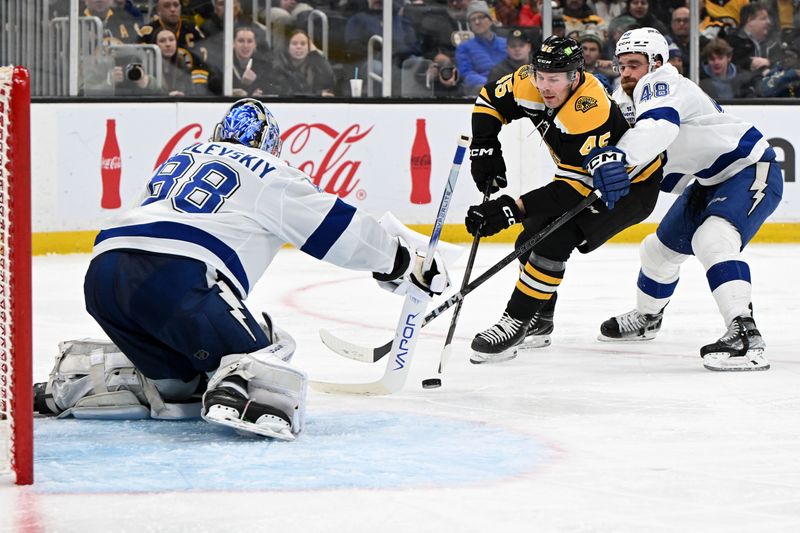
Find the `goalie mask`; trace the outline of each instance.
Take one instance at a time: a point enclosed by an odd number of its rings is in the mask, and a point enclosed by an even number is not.
[[[615,54],[616,59],[623,54],[637,53],[645,55],[648,59],[650,67],[649,71],[651,72],[657,68],[655,63],[658,59],[664,64],[669,58],[669,46],[665,38],[654,28],[646,27],[627,31],[620,38],[616,45]]]
[[[279,127],[276,119],[260,101],[250,98],[246,98],[235,102],[227,112],[222,121],[216,125],[211,142],[233,142],[247,146],[260,149],[271,154],[276,157],[280,156],[282,144]]]

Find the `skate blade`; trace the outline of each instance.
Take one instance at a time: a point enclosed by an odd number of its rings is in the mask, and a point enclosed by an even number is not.
[[[640,335],[629,337],[623,338],[619,338],[607,337],[601,333],[597,335],[597,340],[604,342],[625,342],[644,341],[653,340],[656,336],[656,334],[647,333]]]
[[[473,364],[491,364],[503,362],[516,358],[518,346],[516,346],[505,351],[495,354],[487,354],[473,351],[470,361]]]
[[[268,422],[264,422],[256,424],[238,419],[238,414],[235,410],[216,405],[212,405],[208,412],[202,415],[203,419],[210,423],[225,426],[235,429],[240,435],[247,436],[251,436],[258,435],[283,441],[293,441],[297,438],[291,432],[289,428],[284,421]]]
[[[731,356],[726,352],[720,352],[710,353],[703,356],[704,368],[711,371],[761,371],[770,369],[770,364],[763,355],[763,350],[754,350],[743,356]]]
[[[538,335],[534,336],[526,337],[521,344],[517,346],[518,351],[525,351],[535,349],[543,348],[551,345],[551,338],[549,334],[545,335]]]

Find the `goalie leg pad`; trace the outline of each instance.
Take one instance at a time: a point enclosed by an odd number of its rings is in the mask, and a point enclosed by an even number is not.
[[[303,431],[308,379],[306,374],[281,360],[277,352],[270,351],[271,347],[249,354],[236,354],[225,356],[220,367],[213,376],[203,397],[202,417],[208,422],[234,428],[241,433],[254,434],[287,441],[293,440]]]
[[[100,419],[130,419],[159,418],[172,419],[195,418],[199,416],[200,406],[198,402],[175,404],[164,401],[154,382],[141,374],[115,344],[108,340],[80,339],[59,343],[59,352],[54,367],[44,388],[43,395],[37,398],[36,403],[61,417]],[[37,394],[42,394],[42,387],[37,385],[34,389]]]

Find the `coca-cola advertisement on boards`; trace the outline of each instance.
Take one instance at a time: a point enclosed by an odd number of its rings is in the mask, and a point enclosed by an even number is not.
[[[280,124],[283,143],[281,159],[307,174],[319,188],[378,218],[388,210],[407,224],[431,224],[435,217],[435,208],[448,173],[448,158],[436,158],[435,153],[450,153],[459,134],[470,131],[470,111],[457,106],[445,107],[442,112],[420,114],[405,106],[384,105],[358,106],[275,103],[269,107]],[[35,224],[43,231],[95,230],[107,226],[110,216],[136,205],[157,168],[173,154],[188,146],[208,141],[229,104],[153,102],[126,106],[104,103],[52,107],[36,116],[36,132],[43,145],[55,147],[53,151],[41,154],[33,163],[40,184]],[[453,198],[451,221],[460,221],[466,208],[481,199],[468,179],[461,178]]]
[[[116,134],[116,119],[107,119],[106,124],[106,131],[105,138],[101,154],[101,163],[100,167],[102,191],[100,204],[102,209],[117,209],[121,207],[120,185],[122,168],[120,149]]]
[[[281,158],[294,167],[308,174],[316,185],[326,192],[345,198],[353,196],[363,200],[366,196],[366,191],[357,188],[360,182],[358,176],[362,161],[350,151],[372,131],[372,127],[354,123],[338,129],[323,123],[299,123],[284,129],[281,136],[283,143]],[[153,166],[154,170],[178,150],[203,138],[203,127],[198,122],[181,127],[165,144],[161,150]]]

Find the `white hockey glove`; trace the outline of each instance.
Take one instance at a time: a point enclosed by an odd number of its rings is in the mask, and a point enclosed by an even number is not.
[[[380,287],[392,293],[402,295],[406,294],[410,285],[415,285],[430,296],[441,294],[450,286],[449,276],[443,260],[439,254],[435,252],[432,264],[428,270],[423,273],[424,256],[412,251],[402,237],[398,237],[398,254],[407,257],[406,267],[401,275],[393,279],[386,279],[386,275],[372,273]]]

